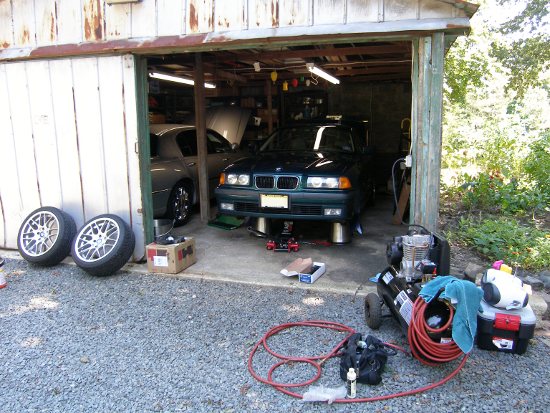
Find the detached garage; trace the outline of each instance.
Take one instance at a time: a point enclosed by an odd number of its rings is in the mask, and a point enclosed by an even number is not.
[[[0,149],[0,247],[16,249],[19,225],[30,212],[42,206],[55,206],[72,215],[78,227],[94,216],[106,213],[116,214],[131,226],[136,238],[134,260],[143,260],[146,243],[153,239],[153,216],[149,124],[182,122],[190,117],[197,126],[198,143],[198,182],[203,182],[200,193],[202,221],[209,220],[207,172],[204,160],[206,112],[215,107],[241,107],[252,115],[242,134],[247,144],[254,144],[275,128],[292,122],[325,118],[362,124],[364,140],[377,149],[380,185],[384,184],[393,160],[410,152],[412,156],[410,208],[413,221],[435,230],[439,203],[442,95],[444,54],[457,36],[466,34],[477,6],[463,1],[441,0],[95,0],[39,2],[26,0],[0,3]],[[160,78],[153,73],[193,80],[186,86]],[[311,70],[315,67],[340,80],[335,85]]]

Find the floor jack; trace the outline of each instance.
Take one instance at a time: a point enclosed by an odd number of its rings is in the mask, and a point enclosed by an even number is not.
[[[269,239],[266,243],[266,249],[269,250],[283,252],[297,252],[299,249],[299,245],[292,235],[293,225],[293,221],[284,221],[282,230],[280,234],[273,238],[269,234],[256,230],[251,227],[246,228],[248,231],[258,236]]]

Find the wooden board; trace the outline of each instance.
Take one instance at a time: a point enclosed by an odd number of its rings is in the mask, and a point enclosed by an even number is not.
[[[42,206],[62,207],[59,162],[55,126],[55,120],[52,105],[52,93],[50,85],[50,71],[48,61],[27,62],[26,68],[28,83],[28,92],[31,99],[29,100],[31,116],[32,131],[37,178]]]
[[[80,170],[82,185],[84,216],[86,221],[98,215],[108,212],[108,203],[106,195],[106,183],[103,138],[103,131],[101,119],[101,110],[99,92],[98,67],[97,58],[82,58],[73,60],[74,97],[80,164]]]
[[[55,119],[55,127],[59,165],[59,171],[61,190],[61,208],[71,215],[75,221],[78,228],[84,224],[84,217],[82,191],[82,184],[80,174],[80,159],[75,118],[75,109],[73,91],[73,69],[71,60],[67,59],[49,61],[52,96],[52,107]]]

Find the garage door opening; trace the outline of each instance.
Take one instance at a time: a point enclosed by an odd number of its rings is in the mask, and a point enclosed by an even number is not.
[[[207,130],[209,197],[212,197],[221,170],[236,159],[231,148],[239,147],[239,155],[254,153],[274,130],[291,125],[326,122],[351,125],[364,143],[374,152],[373,165],[377,193],[382,194],[388,191],[393,162],[408,153],[410,146],[411,87],[411,42],[350,43],[318,46],[305,45],[301,46],[209,52],[202,52],[204,84],[204,107]],[[148,56],[148,105],[151,134],[153,201],[155,218],[176,218],[178,225],[189,220],[188,209],[198,203],[197,146],[192,137],[195,120],[195,98],[194,94],[195,54],[191,53]],[[175,205],[179,205],[179,211],[169,211]],[[160,160],[163,167],[155,168]],[[176,178],[177,170],[184,171]]]

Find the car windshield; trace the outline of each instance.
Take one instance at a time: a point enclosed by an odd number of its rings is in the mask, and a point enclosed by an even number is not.
[[[352,152],[354,151],[352,135],[349,129],[333,125],[325,125],[319,126],[314,126],[287,128],[280,129],[274,132],[260,149],[260,152],[279,151],[325,151]]]

